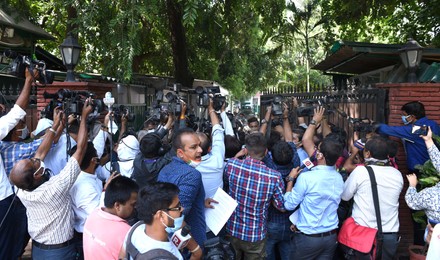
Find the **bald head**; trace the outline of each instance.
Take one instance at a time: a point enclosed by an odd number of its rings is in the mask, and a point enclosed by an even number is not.
[[[48,179],[44,169],[40,167],[40,160],[33,158],[31,159],[27,159],[21,160],[16,163],[11,171],[9,178],[12,184],[13,184],[19,188],[25,190],[33,190],[39,186],[43,183]]]

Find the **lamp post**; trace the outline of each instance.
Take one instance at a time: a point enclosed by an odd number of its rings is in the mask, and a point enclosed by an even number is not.
[[[400,56],[401,60],[405,67],[408,71],[408,75],[407,78],[408,82],[413,83],[417,82],[417,78],[416,73],[418,67],[421,61],[422,57],[423,47],[421,47],[414,39],[410,38],[409,38],[407,43],[400,49],[399,48]]]
[[[82,46],[80,45],[79,44],[77,39],[73,37],[73,33],[69,33],[66,39],[64,39],[63,43],[59,46],[64,65],[66,66],[67,70],[66,78],[65,81],[68,82],[75,82],[74,69],[77,64],[78,64],[80,52],[81,52]]]

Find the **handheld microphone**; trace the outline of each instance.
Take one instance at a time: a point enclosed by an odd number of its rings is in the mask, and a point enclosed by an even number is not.
[[[313,161],[316,159],[314,155],[310,156],[312,157],[307,158],[302,161],[302,165],[300,166],[299,170],[301,170],[305,168],[308,168],[309,170],[314,167]]]
[[[186,246],[191,238],[191,236],[189,233],[191,230],[191,228],[188,224],[181,229],[177,230],[171,237],[171,241],[176,247],[179,250],[185,247],[187,247]]]

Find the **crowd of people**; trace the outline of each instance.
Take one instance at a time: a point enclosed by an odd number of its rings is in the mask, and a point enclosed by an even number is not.
[[[207,241],[218,238],[227,241],[237,259],[340,259],[351,251],[353,259],[370,259],[372,252],[360,253],[338,245],[338,229],[349,214],[360,225],[378,229],[370,180],[366,167],[372,167],[377,184],[383,234],[382,259],[394,259],[399,242],[399,198],[404,186],[404,179],[395,162],[397,145],[385,136],[401,137],[405,147],[408,168],[414,173],[407,176],[409,183],[405,198],[410,209],[426,211],[428,222],[424,239],[430,241],[433,228],[440,222],[440,185],[418,191],[416,165],[431,159],[436,169],[440,172],[440,153],[432,138],[433,134],[440,134],[438,123],[426,118],[423,103],[411,101],[402,107],[403,126],[378,125],[377,130],[369,132],[362,138],[350,142],[345,132],[327,121],[324,107],[316,107],[312,118],[306,125],[302,119],[293,123],[289,115],[295,110],[296,102],[291,108],[284,104],[283,115],[275,121],[270,105],[263,119],[250,117],[246,128],[236,130],[226,114],[224,104],[220,111],[215,111],[211,100],[206,112],[212,127],[206,133],[187,126],[186,104],[182,104],[181,114],[164,113],[164,121],[148,119],[138,133],[127,128],[127,119],[122,115],[119,136],[109,131],[113,123],[111,110],[101,123],[90,124],[87,119],[93,108],[91,99],[86,99],[80,115],[68,114],[60,108],[54,108],[53,118],[41,118],[31,137],[24,120],[33,78],[28,71],[25,84],[13,108],[0,119],[0,245],[0,259],[17,259],[22,255],[25,245],[32,239],[32,259],[138,259],[153,259],[159,255],[164,259],[201,259],[209,255]],[[223,189],[237,202],[237,206],[222,230],[216,236],[206,225],[205,208],[215,208],[218,202],[212,198],[218,189]],[[169,237],[185,226],[189,226],[191,238],[182,250],[177,247]],[[412,125],[428,126],[427,135],[412,135]]]

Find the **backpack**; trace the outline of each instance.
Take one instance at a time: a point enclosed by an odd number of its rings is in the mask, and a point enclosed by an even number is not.
[[[168,251],[164,249],[153,249],[144,253],[141,254],[136,247],[132,244],[131,240],[132,236],[133,233],[136,228],[144,223],[143,221],[139,221],[133,226],[128,234],[126,242],[126,255],[124,260],[130,260],[130,256],[131,257],[135,260],[177,260],[178,258]]]

